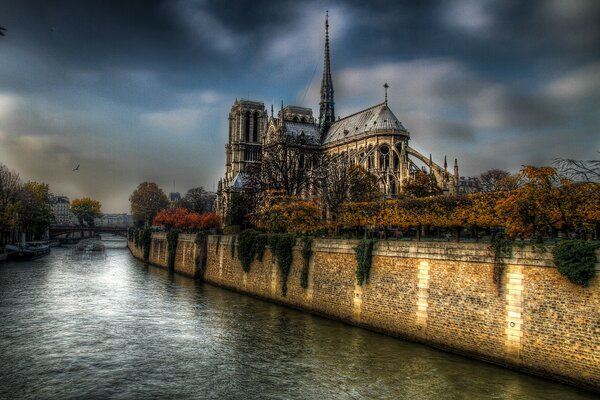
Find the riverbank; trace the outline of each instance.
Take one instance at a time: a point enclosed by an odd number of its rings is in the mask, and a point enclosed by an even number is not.
[[[303,288],[301,282],[303,263],[300,246],[296,246],[287,282],[287,295],[283,295],[280,271],[268,247],[261,262],[254,260],[248,273],[244,272],[237,258],[237,244],[234,236],[209,236],[205,248],[196,244],[194,235],[180,235],[174,261],[174,271],[192,277],[203,277],[206,282],[345,322],[501,365],[568,383],[600,393],[600,365],[597,360],[598,344],[597,311],[600,307],[600,283],[598,277],[593,278],[588,288],[573,285],[555,269],[550,253],[537,253],[527,249],[516,249],[514,257],[507,261],[502,281],[497,285],[493,280],[494,262],[486,245],[471,243],[441,243],[380,241],[375,245],[370,282],[360,286],[356,285],[354,251],[355,241],[320,239],[314,241],[310,258],[307,287]],[[150,263],[166,268],[168,263],[166,234],[153,234],[149,255]],[[143,258],[143,251],[130,242],[129,247],[136,258]]]

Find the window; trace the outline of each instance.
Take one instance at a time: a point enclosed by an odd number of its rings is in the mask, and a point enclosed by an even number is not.
[[[250,116],[249,112],[245,112],[244,117],[244,131],[245,135],[244,135],[246,143],[250,141]]]
[[[254,142],[258,142],[258,115],[255,111],[254,113],[253,116],[253,136],[252,141]]]

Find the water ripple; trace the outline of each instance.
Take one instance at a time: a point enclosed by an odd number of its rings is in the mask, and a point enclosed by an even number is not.
[[[71,260],[67,249],[54,249],[49,257],[31,262],[0,264],[0,398],[43,398],[47,399],[90,398],[140,399],[149,398],[262,399],[566,399],[592,399],[593,394],[570,387],[345,325],[192,281],[140,263],[124,249],[109,249],[105,260]]]

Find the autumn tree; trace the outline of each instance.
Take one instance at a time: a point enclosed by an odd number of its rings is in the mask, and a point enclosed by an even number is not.
[[[491,227],[498,227],[503,225],[503,221],[498,214],[495,207],[499,199],[506,196],[506,192],[497,192],[467,194],[470,204],[469,209],[465,211],[469,214],[466,217],[467,224],[471,226],[473,231],[473,235],[477,241],[478,239],[478,228],[485,228],[489,232]]]
[[[150,225],[154,217],[158,211],[168,206],[169,202],[167,197],[161,188],[154,182],[144,182],[139,184],[137,188],[132,194],[129,199],[131,204],[132,217],[135,225],[139,226],[146,225]]]
[[[17,172],[0,163],[0,226],[3,230],[7,228],[11,228],[16,226],[18,222],[18,209],[20,204],[21,194],[23,189],[23,185]]]
[[[94,222],[95,218],[99,218],[102,216],[101,209],[101,204],[99,201],[86,197],[82,198],[74,199],[71,203],[70,210],[77,218],[80,225],[84,226],[84,222],[88,226],[94,226]]]
[[[533,237],[540,239],[560,226],[562,222],[561,215],[558,205],[559,194],[557,187],[558,181],[555,168],[549,167],[543,167],[525,166],[520,173],[526,183],[517,189],[507,192],[507,196],[499,199],[495,207],[496,212],[503,220],[507,235],[513,237]]]
[[[293,196],[274,196],[261,205],[258,211],[253,217],[254,225],[272,232],[312,233],[323,227],[321,219],[322,209],[315,202],[302,200]]]
[[[54,216],[50,201],[50,196],[48,184],[33,181],[29,181],[23,187],[20,196],[18,211],[18,225],[32,237],[42,237],[50,224],[54,220]]]
[[[413,197],[418,198],[428,197],[438,195],[442,193],[442,190],[438,187],[436,179],[433,174],[429,174],[423,171],[418,171],[415,175],[408,180],[403,189],[406,194]]]

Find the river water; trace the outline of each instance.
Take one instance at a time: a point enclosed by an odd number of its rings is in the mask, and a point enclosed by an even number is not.
[[[55,248],[50,256],[25,263],[0,263],[0,398],[41,398],[45,399],[94,398],[323,399],[593,399],[594,394],[568,386],[382,335],[251,298],[172,274],[158,268],[146,266],[132,257],[126,248],[108,248],[105,259],[81,260],[71,258],[69,249]]]

